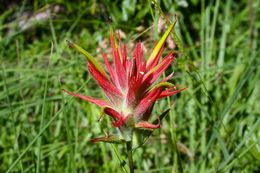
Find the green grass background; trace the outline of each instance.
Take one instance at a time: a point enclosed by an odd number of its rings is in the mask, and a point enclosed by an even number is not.
[[[260,59],[259,59],[260,0],[209,0],[175,0],[148,1],[126,0],[122,1],[96,0],[85,1],[45,0],[29,0],[17,1],[2,1],[0,8],[0,61],[1,65],[0,80],[0,172],[69,172],[95,173],[102,172],[128,172],[126,154],[123,146],[104,143],[89,143],[90,138],[101,136],[107,131],[111,132],[115,131],[108,117],[98,124],[99,107],[71,97],[62,92],[62,88],[92,96],[103,98],[101,91],[86,70],[85,59],[67,46],[66,39],[72,40],[86,49],[99,60],[101,56],[98,48],[102,40],[106,46],[109,35],[109,25],[124,32],[123,42],[130,46],[142,40],[148,53],[162,35],[157,31],[159,18],[173,21],[175,15],[179,18],[172,37],[177,45],[176,52],[179,56],[166,73],[175,72],[172,82],[188,89],[179,94],[156,103],[151,120],[170,106],[174,105],[169,114],[162,122],[162,127],[154,132],[146,144],[134,152],[134,160],[136,172],[180,173],[243,172],[247,173],[260,172]],[[24,15],[32,16],[41,13],[46,14],[49,8],[51,14],[46,19],[31,23]],[[26,28],[22,27],[21,21],[31,24]],[[112,50],[106,47],[101,50],[106,53]],[[170,49],[166,46],[165,55]],[[129,57],[132,50],[128,49]]]

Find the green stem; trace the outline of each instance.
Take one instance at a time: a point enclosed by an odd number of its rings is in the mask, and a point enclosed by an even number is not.
[[[128,158],[129,162],[130,173],[134,173],[134,166],[132,152],[132,141],[133,140],[129,141],[126,143],[127,151]]]

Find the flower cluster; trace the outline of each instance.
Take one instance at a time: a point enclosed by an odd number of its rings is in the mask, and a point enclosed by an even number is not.
[[[111,30],[110,37],[110,42],[112,49],[112,64],[109,60],[106,54],[102,54],[104,60],[105,68],[92,56],[89,53],[79,46],[69,41],[69,45],[85,55],[88,61],[87,66],[88,70],[107,97],[107,100],[99,99],[70,92],[65,90],[69,94],[95,104],[102,107],[102,113],[108,115],[113,119],[112,123],[115,127],[119,128],[123,135],[123,140],[127,141],[131,140],[131,136],[133,129],[155,129],[160,127],[160,121],[159,117],[156,125],[148,122],[152,112],[153,107],[156,101],[165,97],[173,95],[183,90],[183,89],[177,90],[175,86],[167,81],[173,76],[173,73],[157,83],[158,79],[162,74],[171,64],[174,60],[175,56],[174,52],[172,51],[165,57],[161,61],[161,57],[164,47],[165,41],[174,27],[174,22],[166,31],[154,48],[150,56],[146,59],[143,58],[143,54],[142,43],[137,43],[133,55],[129,58],[127,54],[127,50],[125,45],[115,39],[115,35]],[[112,142],[121,141],[117,138],[111,135],[109,136],[92,139],[93,142],[99,141]]]

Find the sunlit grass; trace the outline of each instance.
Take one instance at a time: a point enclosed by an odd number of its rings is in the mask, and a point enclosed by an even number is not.
[[[169,1],[164,1],[156,7],[151,3],[142,3],[126,8],[121,13],[120,3],[91,1],[87,3],[82,2],[78,4],[59,2],[60,6],[65,9],[42,23],[33,26],[27,30],[21,30],[14,25],[10,25],[12,10],[24,14],[28,9],[38,12],[47,2],[34,1],[33,5],[23,0],[24,5],[9,7],[0,17],[0,60],[1,64],[0,91],[0,172],[126,172],[128,169],[126,157],[122,146],[101,143],[93,144],[88,141],[95,136],[101,135],[111,127],[108,117],[98,124],[99,111],[97,107],[70,97],[61,92],[63,88],[93,96],[104,97],[86,70],[85,59],[69,49],[66,43],[66,39],[70,39],[82,46],[96,57],[101,58],[97,51],[100,41],[108,39],[109,30],[108,23],[112,19],[112,26],[125,32],[126,36],[123,41],[129,44],[130,40],[137,41],[141,40],[150,44],[147,51],[152,50],[154,42],[160,34],[156,30],[159,18],[163,15],[172,20],[177,13],[178,23],[176,30],[179,40],[176,50],[178,57],[171,67],[175,74],[172,82],[188,89],[173,98],[166,99],[155,105],[154,118],[170,106],[174,105],[169,115],[163,120],[161,129],[155,131],[144,147],[135,151],[134,158],[137,172],[214,172],[258,172],[260,163],[259,134],[260,122],[259,118],[260,114],[259,103],[260,98],[259,45],[258,33],[260,24],[257,18],[259,2],[243,1],[236,3],[231,0],[226,2],[217,0],[210,2],[205,1],[190,3],[188,7],[182,7]],[[13,29],[13,34],[8,34],[9,29]],[[15,22],[19,22],[20,18],[16,18]],[[103,48],[105,52],[110,50]]]

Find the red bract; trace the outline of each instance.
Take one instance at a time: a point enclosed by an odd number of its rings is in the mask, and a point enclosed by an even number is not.
[[[129,59],[127,56],[126,46],[119,41],[119,46],[116,42],[114,34],[111,30],[110,38],[110,42],[112,49],[112,63],[109,62],[107,55],[102,54],[104,61],[106,70],[87,52],[76,44],[69,42],[69,45],[82,53],[87,57],[88,61],[87,67],[91,74],[103,91],[108,99],[109,100],[102,100],[65,91],[69,94],[95,104],[102,107],[103,113],[109,115],[113,120],[113,126],[117,127],[122,131],[126,130],[131,131],[135,128],[148,129],[155,129],[160,127],[160,119],[158,119],[158,124],[152,124],[147,121],[151,115],[152,109],[156,101],[162,98],[178,93],[184,89],[176,90],[175,86],[167,81],[171,78],[173,74],[170,75],[164,79],[154,84],[165,70],[170,66],[174,59],[175,55],[172,50],[164,59],[160,60],[163,50],[163,46],[167,38],[174,27],[175,22],[169,27],[155,47],[147,60],[143,58],[143,53],[142,44],[138,43],[135,48],[133,55]],[[104,141],[109,142],[108,137],[102,137],[91,140],[94,141]]]

